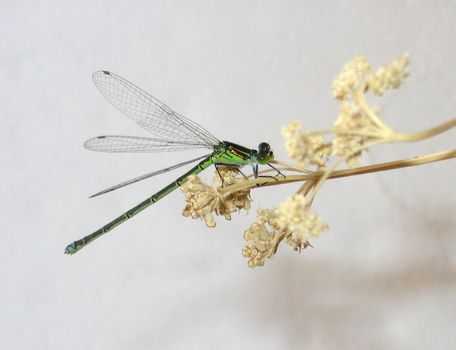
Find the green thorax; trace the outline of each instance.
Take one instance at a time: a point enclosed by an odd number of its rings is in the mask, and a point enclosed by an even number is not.
[[[245,165],[249,165],[256,162],[254,154],[256,153],[256,151],[227,141],[222,141],[214,150],[212,157],[212,161],[215,163],[230,165],[237,165],[241,166]]]

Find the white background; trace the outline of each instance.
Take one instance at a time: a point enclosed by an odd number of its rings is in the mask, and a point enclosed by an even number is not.
[[[81,145],[88,138],[102,134],[148,135],[104,100],[91,82],[91,73],[104,68],[127,78],[189,118],[201,123],[217,137],[255,148],[260,141],[271,142],[279,159],[288,160],[279,129],[296,118],[308,129],[327,128],[336,118],[338,105],[331,97],[330,85],[344,63],[360,52],[375,66],[387,63],[407,50],[411,58],[411,74],[404,86],[375,101],[385,120],[400,132],[415,132],[455,118],[456,90],[456,4],[448,1],[296,1],[0,1],[0,165],[1,200],[0,289],[0,349],[305,349],[367,348],[372,349],[447,349],[456,344],[456,256],[454,160],[414,168],[332,181],[323,188],[313,207],[331,228],[299,256],[284,244],[266,267],[250,270],[241,254],[243,231],[254,221],[256,207],[271,208],[296,191],[298,185],[254,190],[250,216],[235,215],[230,223],[219,218],[216,229],[207,229],[201,221],[182,217],[183,197],[179,190],[72,257],[63,254],[65,245],[90,233],[161,188],[184,171],[177,171],[89,201],[88,196],[117,182],[197,156],[193,153],[127,155],[88,152]],[[382,146],[369,152],[362,164],[400,159],[455,148],[453,132],[419,144]],[[203,178],[213,177],[211,169]]]

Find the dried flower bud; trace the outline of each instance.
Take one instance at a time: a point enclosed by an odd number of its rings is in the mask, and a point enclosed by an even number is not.
[[[321,218],[317,215],[309,210],[309,202],[307,198],[301,195],[295,195],[281,203],[277,209],[277,222],[281,230],[290,232],[289,236],[295,244],[300,246],[305,244],[311,236],[317,237],[322,231],[327,229],[326,225],[322,223]]]
[[[202,218],[208,227],[215,227],[215,221],[212,214],[219,202],[219,195],[215,188],[202,182],[200,178],[194,175],[191,175],[186,183],[181,186],[181,189],[185,196],[187,204],[183,211],[182,215],[195,219]]]

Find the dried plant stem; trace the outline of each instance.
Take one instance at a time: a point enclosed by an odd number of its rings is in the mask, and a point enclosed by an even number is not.
[[[357,91],[352,94],[353,98],[353,99],[358,105],[358,106],[364,110],[366,114],[371,120],[376,125],[387,134],[394,134],[394,130],[390,128],[387,124],[380,119],[375,111],[370,107],[365,99],[364,90],[364,88]]]
[[[418,141],[435,136],[448,130],[456,126],[456,118],[444,123],[438,126],[421,132],[410,134],[395,134],[394,140],[398,141],[409,142]]]
[[[311,131],[306,132],[306,134],[311,136],[314,135],[335,134],[342,135],[350,135],[363,136],[370,137],[375,139],[384,138],[386,142],[413,142],[423,140],[437,135],[447,131],[456,126],[456,118],[448,121],[438,126],[415,133],[410,134],[392,133],[385,138],[385,134],[376,132],[369,131],[351,130],[339,128]]]
[[[449,159],[456,158],[456,150],[450,150],[446,151],[438,152],[423,156],[417,156],[412,158],[389,162],[382,163],[350,169],[340,170],[335,171],[330,175],[330,179],[352,176],[383,171],[393,170],[401,168],[416,166],[422,165],[430,163]]]
[[[456,150],[450,150],[430,154],[423,156],[419,156],[412,158],[360,167],[350,169],[338,170],[331,172],[327,178],[332,179],[359,175],[408,167],[422,165],[448,159],[456,158]],[[222,196],[237,191],[247,189],[253,189],[258,187],[271,186],[304,181],[317,181],[328,173],[324,171],[318,171],[310,174],[300,175],[289,175],[284,178],[261,178],[245,180],[223,188],[218,188],[219,192]],[[284,171],[290,167],[285,168],[279,168],[279,170]],[[282,162],[277,162],[280,164],[287,164]]]

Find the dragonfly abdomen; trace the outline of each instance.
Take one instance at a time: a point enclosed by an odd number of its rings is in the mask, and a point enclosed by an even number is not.
[[[187,181],[189,176],[198,174],[213,164],[213,154],[200,162],[186,173],[170,184],[165,187],[134,207],[94,232],[77,241],[73,242],[65,248],[65,254],[73,254],[81,249],[94,240],[109,232],[119,225],[131,218],[151,205],[157,202],[164,197],[178,188]]]

